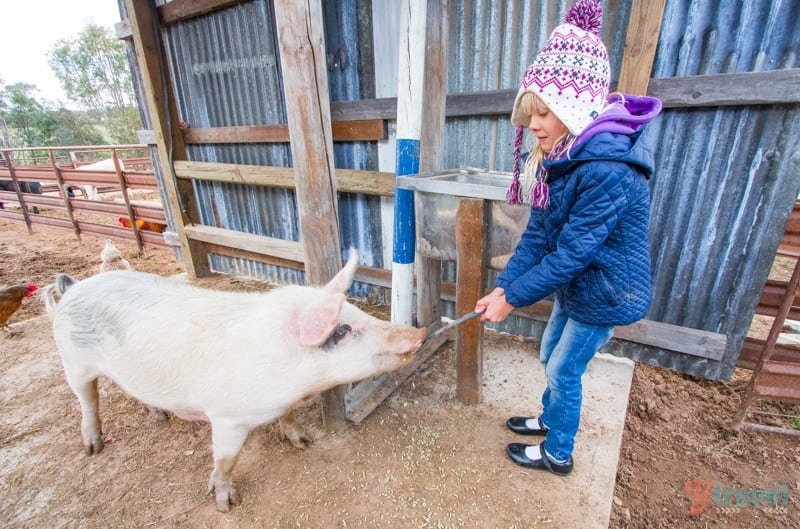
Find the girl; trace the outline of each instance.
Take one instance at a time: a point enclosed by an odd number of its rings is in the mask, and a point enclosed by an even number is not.
[[[542,396],[543,411],[539,417],[511,417],[506,425],[517,434],[546,436],[540,445],[512,443],[507,446],[508,456],[519,465],[567,476],[573,469],[574,438],[578,430],[582,397],[581,378],[594,354],[613,336],[613,326],[631,324],[643,316],[650,303],[650,261],[648,235],[649,205],[648,178],[653,170],[654,159],[641,136],[641,128],[657,116],[662,104],[655,98],[608,94],[610,68],[606,49],[599,37],[603,14],[597,0],[579,0],[567,13],[564,24],[557,27],[525,73],[512,110],[512,122],[517,128],[514,181],[509,192],[509,203],[531,202],[530,221],[504,271],[499,274],[496,288],[475,305],[483,321],[501,322],[517,307],[531,305],[555,292],[555,302],[541,342],[540,359],[544,365],[547,385]],[[519,153],[526,126],[537,142],[524,165],[528,187],[519,179]]]

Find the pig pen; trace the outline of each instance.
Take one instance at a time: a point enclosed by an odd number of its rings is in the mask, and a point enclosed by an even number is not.
[[[543,380],[535,342],[487,331],[484,346],[484,402],[476,406],[461,405],[455,396],[454,341],[447,342],[361,424],[336,434],[323,429],[320,399],[297,411],[298,421],[316,441],[303,452],[280,439],[277,423],[254,429],[242,450],[233,475],[243,501],[228,514],[219,513],[206,489],[212,464],[210,426],[173,419],[166,424],[151,419],[142,407],[110,381],[100,378],[100,409],[106,446],[101,454],[85,457],[79,432],[80,412],[76,398],[67,385],[42,302],[31,298],[9,322],[21,335],[0,337],[0,527],[18,528],[173,527],[307,528],[352,527],[390,528],[421,527],[607,527],[633,365],[611,358],[597,358],[589,370],[583,428],[579,434],[575,473],[566,478],[519,468],[505,456],[506,443],[529,439],[513,435],[503,425],[509,415],[537,411]],[[79,243],[70,233],[37,226],[30,234],[23,224],[0,221],[0,285],[29,279],[42,286],[60,271],[81,279],[97,272],[104,240],[88,238]],[[182,271],[169,250],[157,248],[138,255],[134,243],[116,243],[135,270],[171,276]],[[268,283],[230,276],[213,276],[195,281],[200,287],[251,292],[271,288]],[[380,318],[389,319],[389,308],[360,299],[359,307]]]
[[[305,452],[280,439],[276,423],[252,431],[233,473],[243,501],[228,514],[218,513],[206,489],[211,463],[210,426],[173,419],[164,424],[150,419],[141,405],[101,378],[100,391],[106,450],[90,458],[83,454],[79,430],[80,413],[76,399],[67,386],[51,336],[50,321],[43,315],[14,324],[24,334],[12,337],[0,335],[0,395],[3,405],[0,427],[0,488],[3,498],[0,518],[4,527],[240,527],[244,528],[333,527],[607,527],[633,364],[606,356],[593,360],[587,375],[584,417],[603,417],[585,421],[577,441],[576,471],[567,478],[522,469],[509,461],[504,453],[506,443],[522,440],[503,427],[507,416],[535,410],[544,379],[534,343],[486,332],[484,403],[474,406],[461,405],[455,398],[454,342],[449,341],[361,424],[338,434],[323,429],[319,398],[297,412],[298,420],[316,440]]]

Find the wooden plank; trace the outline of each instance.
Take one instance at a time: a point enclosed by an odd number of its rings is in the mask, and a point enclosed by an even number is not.
[[[627,28],[626,39],[619,78],[616,90],[626,93],[641,95],[646,94],[656,51],[663,15],[666,0],[633,0]]]
[[[353,388],[346,398],[346,415],[347,419],[357,424],[361,422],[421,365],[449,338],[445,333],[424,344],[418,351],[413,360],[408,365],[379,377],[375,377],[363,381]]]
[[[275,0],[274,6],[284,91],[300,227],[307,285],[324,285],[341,269],[341,257],[332,130],[322,8],[320,1],[298,2],[291,0]],[[338,386],[323,393],[323,404],[326,426],[336,430],[343,429],[347,424],[344,398],[346,386]]]
[[[656,321],[644,319],[630,325],[614,327],[614,338],[667,350],[715,360],[721,359],[727,347],[727,336],[723,334],[673,325]],[[552,301],[544,300],[531,306],[515,309],[512,315],[525,317],[546,323],[552,310]]]
[[[178,178],[276,187],[294,189],[295,182],[292,168],[268,166],[258,166],[239,164],[225,164],[205,162],[175,161],[175,171]],[[363,194],[390,197],[394,195],[394,174],[388,172],[366,171],[346,169],[336,169],[337,186],[337,192],[359,193]]]
[[[289,141],[289,134],[288,125],[273,125],[199,128],[181,128],[185,143],[190,144],[218,144],[241,143],[284,143]],[[336,121],[332,125],[333,141],[374,141],[386,139],[386,128],[383,120]]]
[[[800,68],[759,72],[692,76],[656,79],[649,79],[647,94],[660,99],[666,108],[680,108],[700,106],[745,106],[767,104],[788,104],[800,102],[800,92],[796,88],[800,82]],[[503,89],[480,92],[447,95],[446,117],[509,116],[517,89]],[[331,102],[332,118],[340,120],[396,119],[396,98],[382,98],[353,101]]]
[[[800,68],[762,72],[709,75],[659,79],[651,79],[647,94],[661,99],[665,107],[679,108],[703,106],[745,106],[750,105],[795,103],[800,102]]]
[[[211,226],[199,225],[192,225],[185,228],[186,236],[194,240],[234,248],[255,253],[268,255],[295,262],[304,262],[302,244],[298,242],[245,233]]]
[[[163,5],[158,7],[158,13],[161,23],[165,25],[169,25],[225,8],[242,2],[242,0],[173,0]]]
[[[447,67],[447,45],[448,29],[447,8],[448,0],[427,0],[426,37],[425,80],[422,114],[426,124],[421,128],[420,145],[420,173],[428,173],[442,170],[444,163],[444,141]],[[427,287],[417,291],[417,327],[428,327],[434,324],[441,325],[441,288],[442,266],[441,260],[426,257],[417,253],[416,260],[417,284],[423,284]]]
[[[158,16],[150,0],[125,0],[125,7],[131,27],[138,69],[141,74],[142,88],[151,127],[155,132],[159,140],[157,144],[158,158],[162,175],[172,175],[171,161],[186,159],[186,150],[180,130],[175,101],[172,99],[171,73],[162,69],[162,65],[168,64],[160,37]],[[179,241],[185,270],[190,278],[201,277],[210,273],[205,245],[192,242],[185,236],[184,227],[191,224],[199,223],[200,216],[191,181],[164,177],[164,188]]]
[[[486,256],[486,225],[488,201],[477,199],[460,198],[456,219],[457,274],[456,317],[474,311],[476,302],[483,294],[487,270],[484,265]],[[483,325],[477,318],[460,325],[456,328],[456,368],[457,380],[456,395],[460,401],[469,404],[479,404],[482,398],[483,355],[482,357]]]

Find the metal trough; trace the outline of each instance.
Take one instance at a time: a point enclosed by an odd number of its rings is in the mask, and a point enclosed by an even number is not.
[[[510,257],[527,223],[530,211],[530,205],[510,205],[505,202],[508,188],[512,180],[512,174],[508,173],[468,168],[407,176],[396,179],[398,188],[414,190],[417,250],[423,256],[444,260],[455,260],[457,256],[455,230],[459,198],[485,199],[491,202],[487,210],[487,266],[499,270],[503,268]]]

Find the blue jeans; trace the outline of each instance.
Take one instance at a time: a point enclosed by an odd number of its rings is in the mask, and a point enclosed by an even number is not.
[[[544,449],[551,458],[562,463],[570,459],[574,446],[574,438],[578,431],[582,401],[582,376],[586,370],[589,362],[600,348],[608,342],[613,334],[613,327],[588,325],[573,320],[564,312],[556,301],[543,335],[541,344],[540,359],[544,365],[547,385],[542,397],[543,412],[539,420],[549,429],[544,444]]]

